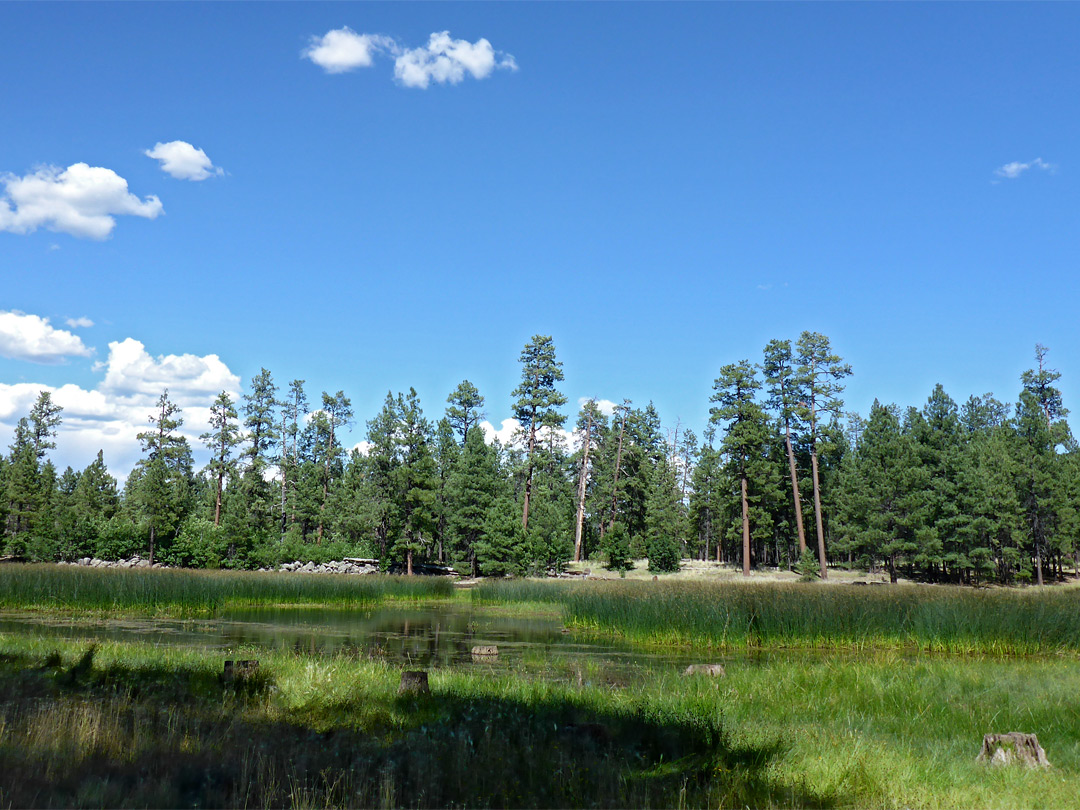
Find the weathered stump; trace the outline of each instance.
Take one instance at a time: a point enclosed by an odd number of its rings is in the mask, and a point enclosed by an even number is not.
[[[498,656],[499,652],[497,645],[478,645],[471,648],[471,654],[474,656],[482,656],[489,657]]]
[[[398,694],[412,694],[416,695],[425,694],[430,694],[430,689],[428,679],[428,675],[426,671],[404,671],[402,674]]]
[[[982,749],[977,758],[978,762],[987,762],[993,766],[1003,766],[1013,764],[1023,764],[1029,767],[1050,767],[1045,751],[1039,744],[1035,734],[1013,732],[1005,734],[985,734]]]
[[[683,672],[683,676],[701,675],[705,675],[713,677],[726,677],[726,672],[723,664],[693,664],[688,666]]]
[[[222,676],[223,683],[231,683],[238,679],[246,680],[252,677],[258,673],[259,665],[259,660],[241,660],[237,661],[229,660],[225,660]]]

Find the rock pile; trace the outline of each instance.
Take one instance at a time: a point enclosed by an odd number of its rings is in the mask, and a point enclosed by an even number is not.
[[[285,572],[314,573],[353,574],[369,574],[378,573],[378,564],[374,561],[365,561],[343,560],[341,561],[333,561],[322,564],[316,564],[310,561],[306,563],[298,561],[283,564],[275,570]],[[271,569],[259,569],[266,571]]]
[[[129,558],[114,561],[108,560],[104,560],[94,557],[84,557],[72,562],[60,562],[61,565],[77,565],[104,568],[151,568],[159,569],[165,567],[159,563],[151,564],[148,559],[141,558],[138,554]]]

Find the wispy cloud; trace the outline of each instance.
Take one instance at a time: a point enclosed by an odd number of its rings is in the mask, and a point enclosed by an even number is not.
[[[1016,161],[1008,163],[994,170],[994,175],[1008,179],[1017,179],[1025,172],[1032,168],[1036,168],[1046,171],[1052,172],[1056,169],[1055,165],[1044,161],[1040,158],[1036,158],[1028,163]]]
[[[85,163],[76,163],[66,169],[48,165],[22,177],[11,174],[0,175],[4,191],[0,196],[0,230],[21,234],[31,233],[41,227],[79,237],[102,240],[109,236],[116,224],[115,217],[121,215],[139,216],[152,220],[164,212],[158,196],[150,195],[143,200],[129,192],[127,181],[110,169],[90,166]]]
[[[77,318],[69,318],[65,320],[66,325],[72,328],[86,328],[93,327],[94,323],[91,319],[84,316],[81,316]]]
[[[394,79],[402,87],[425,89],[432,84],[458,84],[468,76],[478,79],[488,78],[497,69],[515,71],[519,68],[513,55],[496,51],[487,39],[481,38],[474,42],[452,38],[448,31],[432,33],[426,45],[415,48],[408,48],[387,35],[357,33],[347,26],[332,30],[320,37],[315,36],[300,54],[333,75],[373,65],[376,57],[383,55],[394,58]]]
[[[162,170],[174,178],[192,181],[201,181],[215,175],[219,176],[224,174],[223,169],[215,166],[205,152],[184,141],[176,140],[167,143],[157,142],[153,148],[144,151],[144,155],[159,161]]]

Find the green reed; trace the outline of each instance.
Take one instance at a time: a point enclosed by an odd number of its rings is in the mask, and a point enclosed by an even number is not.
[[[106,569],[75,566],[27,565],[8,564],[0,567],[0,608],[13,608],[106,611],[169,612],[203,612],[231,606],[326,604],[345,605],[374,603],[386,599],[426,599],[451,597],[453,584],[445,579],[371,575],[363,576],[281,573],[147,569]]]
[[[562,604],[567,623],[599,632],[614,632],[635,640],[727,647],[768,646],[867,648],[881,646],[908,647],[936,651],[1014,654],[1080,651],[1080,589],[981,590],[942,586],[894,585],[880,587],[789,583],[612,582],[562,583],[522,582],[492,582],[475,589],[473,598],[482,604],[520,601]]]

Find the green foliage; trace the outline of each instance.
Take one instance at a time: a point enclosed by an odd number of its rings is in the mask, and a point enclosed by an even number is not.
[[[818,568],[818,561],[809,546],[804,549],[795,569],[800,576],[800,580],[804,582],[811,582],[818,578],[819,573]]]
[[[621,522],[616,521],[604,535],[602,549],[606,559],[605,567],[609,569],[624,572],[633,568],[633,560],[631,556],[629,537],[625,527]]]

